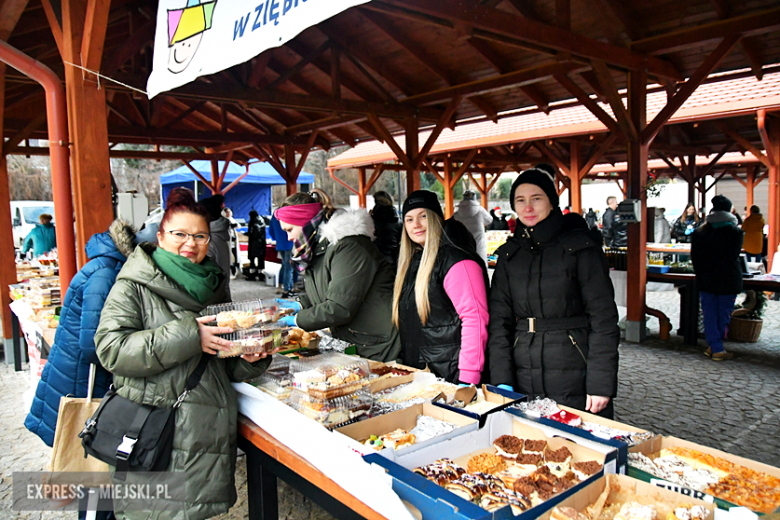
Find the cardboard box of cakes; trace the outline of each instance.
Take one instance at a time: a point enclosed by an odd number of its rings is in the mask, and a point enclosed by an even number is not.
[[[629,449],[628,475],[643,481],[716,504],[720,509],[729,509],[735,505],[745,507],[757,513],[780,512],[780,469],[718,450],[673,437],[658,436]]]
[[[557,405],[565,414],[564,419],[556,420],[521,411],[515,408],[507,408],[508,412],[551,427],[557,428],[573,436],[605,444],[617,449],[618,453],[617,466],[617,473],[626,474],[627,470],[629,444],[623,440],[601,436],[581,427],[583,422],[597,424],[613,430],[618,430],[628,432],[647,434],[647,431],[632,426],[568,407],[561,405]],[[563,422],[566,417],[579,418],[579,424],[573,421]]]
[[[369,360],[369,366],[372,376],[369,383],[369,387],[372,393],[375,393],[407,383],[412,381],[414,377],[413,373],[419,370],[394,363],[385,363]]]
[[[434,399],[435,404],[444,408],[478,420],[480,425],[480,428],[484,426],[489,415],[503,410],[519,402],[528,399],[525,395],[502,389],[492,385],[482,385],[482,390],[484,397],[477,408],[469,406],[469,402],[464,403],[462,407],[451,404],[446,404],[440,400]]]
[[[688,520],[712,520],[714,516],[714,506],[701,500],[681,495],[623,475],[606,474],[600,478],[561,502],[555,507],[539,516],[539,520],[586,520],[627,519]]]
[[[509,414],[499,412],[489,416],[484,427],[404,454],[396,454],[394,462],[378,454],[366,455],[363,460],[381,467],[393,478],[393,489],[399,497],[419,510],[423,518],[452,519],[536,518],[603,474],[606,454],[555,436],[556,430],[528,422]]]
[[[349,444],[352,449],[362,455],[378,453],[391,460],[395,460],[396,456],[423,448],[431,444],[443,441],[478,429],[478,421],[460,414],[434,406],[429,403],[423,403],[383,415],[378,416],[337,429],[336,432],[349,438]]]

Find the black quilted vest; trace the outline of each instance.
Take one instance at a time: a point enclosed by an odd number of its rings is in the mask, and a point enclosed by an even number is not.
[[[450,268],[462,260],[475,260],[482,266],[487,287],[487,275],[484,269],[484,263],[478,261],[474,254],[442,241],[431,276],[428,291],[430,310],[427,321],[423,326],[417,311],[415,292],[415,282],[422,256],[422,249],[413,256],[406,274],[399,303],[399,328],[402,344],[402,357],[404,364],[417,368],[424,369],[426,365],[436,375],[452,382],[458,382],[458,363],[461,344],[461,321],[444,288],[444,279]]]

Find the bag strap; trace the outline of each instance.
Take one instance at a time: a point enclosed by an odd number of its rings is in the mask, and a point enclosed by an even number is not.
[[[154,408],[149,405],[140,405],[132,422],[124,436],[116,451],[116,473],[123,473],[129,470],[129,459],[132,454],[134,446],[138,440],[144,425]]]
[[[185,385],[185,389],[179,397],[173,407],[178,409],[190,391],[197,387],[204,373],[209,362],[214,356],[209,354],[203,353],[196,368],[188,378]]]

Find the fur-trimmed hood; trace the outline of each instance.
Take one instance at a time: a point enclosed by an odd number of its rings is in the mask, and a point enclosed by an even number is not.
[[[93,259],[103,256],[110,256],[122,262],[135,250],[135,230],[131,225],[119,219],[117,219],[111,224],[106,232],[94,234],[87,243],[85,249],[88,258]]]
[[[374,241],[374,224],[372,218],[365,209],[358,209],[354,210],[339,210],[333,214],[329,221],[320,225],[319,229],[320,237],[327,240],[332,246],[342,239],[349,236],[367,236],[370,240]]]
[[[135,239],[136,231],[134,227],[121,219],[116,219],[110,226],[108,231],[110,236],[120,253],[121,253],[128,258],[135,248]]]

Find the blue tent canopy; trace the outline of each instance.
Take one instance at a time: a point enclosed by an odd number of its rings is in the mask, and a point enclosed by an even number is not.
[[[265,162],[255,162],[250,165],[248,175],[241,180],[238,185],[225,194],[225,206],[232,209],[235,218],[242,218],[248,221],[250,210],[254,209],[262,215],[269,215],[271,211],[271,185],[283,185],[287,183],[271,165]],[[168,195],[173,188],[182,186],[191,189],[198,187],[198,200],[211,196],[211,192],[204,186],[187,166],[184,165],[168,173],[161,175],[160,179],[163,202],[167,199]],[[222,186],[228,185],[246,172],[246,167],[230,162]],[[211,162],[204,160],[190,161],[190,165],[206,179],[211,179]],[[298,178],[298,184],[314,184],[314,174],[301,172]],[[218,170],[221,174],[224,165],[224,161],[218,161]]]

